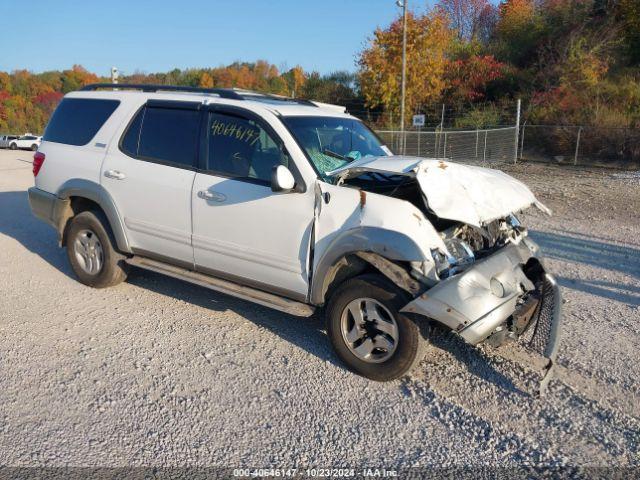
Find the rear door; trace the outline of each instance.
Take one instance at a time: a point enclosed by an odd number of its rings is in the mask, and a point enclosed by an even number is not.
[[[102,166],[101,182],[112,196],[123,219],[129,241],[135,253],[175,261],[193,269],[193,250],[191,244],[191,190],[198,158],[201,116],[200,103],[149,100],[137,113],[122,136],[118,148],[111,148]]]

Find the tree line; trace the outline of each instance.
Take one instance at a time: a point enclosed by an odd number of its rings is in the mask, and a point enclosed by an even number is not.
[[[512,105],[516,98],[523,99],[527,121],[540,124],[589,125],[636,128],[640,120],[640,4],[637,0],[505,0],[496,6],[485,0],[440,0],[432,9],[409,11],[407,21],[407,118],[431,105],[444,103],[464,113],[455,119],[457,127],[497,125],[502,105]],[[350,110],[368,114],[367,118],[381,126],[399,123],[402,38],[402,18],[396,18],[390,25],[375,29],[362,51],[356,54],[356,71],[322,75],[317,72],[306,72],[300,67],[280,69],[267,61],[241,62],[214,68],[175,69],[165,73],[134,73],[120,77],[120,82],[229,88],[234,87],[346,105]],[[41,133],[51,113],[64,94],[87,84],[110,81],[75,65],[71,69],[34,74],[28,71],[0,72],[0,132],[22,133],[26,132]]]

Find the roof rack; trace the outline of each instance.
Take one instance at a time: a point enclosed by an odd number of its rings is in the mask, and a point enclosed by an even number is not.
[[[81,88],[81,91],[95,91],[101,89],[128,89],[141,90],[144,92],[156,92],[161,91],[202,93],[215,94],[223,98],[241,100],[245,100],[241,95],[232,89],[226,89],[222,88],[212,89],[183,86],[166,85],[144,84],[134,84],[124,83],[120,84],[110,83],[96,83],[87,85]]]
[[[319,106],[309,100],[299,99],[277,95],[232,88],[202,88],[185,86],[123,83],[119,84],[111,83],[97,83],[87,85],[81,88],[81,91],[94,91],[102,89],[127,89],[140,90],[144,92],[156,92],[160,91],[177,92],[185,92],[217,95],[221,98],[239,100],[254,100],[258,101],[263,100],[291,102],[315,107]]]

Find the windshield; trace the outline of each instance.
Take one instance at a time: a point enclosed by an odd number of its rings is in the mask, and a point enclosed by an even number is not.
[[[289,117],[282,119],[298,143],[305,152],[323,179],[328,180],[326,173],[341,167],[355,160],[369,156],[387,156],[389,153],[377,136],[360,121],[348,118],[318,117]]]

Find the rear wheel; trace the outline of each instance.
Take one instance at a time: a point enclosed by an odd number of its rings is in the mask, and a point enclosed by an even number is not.
[[[67,231],[66,240],[66,246],[68,259],[77,278],[83,284],[96,288],[103,288],[116,285],[126,279],[128,267],[125,261],[126,257],[115,250],[114,245],[107,220],[101,212],[91,211],[84,211],[73,217]]]
[[[12,150],[16,150],[17,148],[17,144],[13,143],[11,143],[9,148]]]
[[[409,317],[398,311],[410,300],[407,294],[398,288],[384,277],[377,275],[365,275],[348,280],[339,287],[331,297],[327,310],[327,331],[338,356],[350,369],[368,378],[379,381],[387,381],[395,379],[411,371],[421,361],[424,341],[418,325]]]

